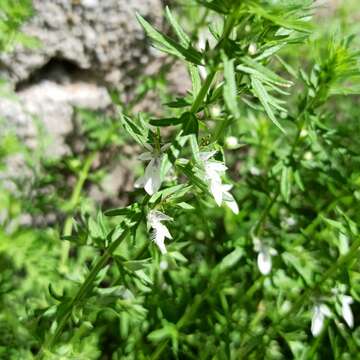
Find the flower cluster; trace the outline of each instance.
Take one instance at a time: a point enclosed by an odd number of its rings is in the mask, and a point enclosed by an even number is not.
[[[217,151],[199,152],[199,166],[204,176],[204,179],[209,186],[209,190],[213,196],[218,206],[225,204],[237,215],[239,211],[238,206],[233,196],[230,192],[232,185],[222,183],[222,177],[227,169],[224,163],[212,159]],[[138,158],[143,161],[149,161],[143,176],[136,181],[134,186],[137,188],[143,187],[149,195],[153,195],[160,189],[162,180],[161,177],[161,169],[165,151],[169,148],[170,144],[166,144],[160,148],[153,147],[148,144],[143,144],[148,151],[141,154]],[[151,210],[148,215],[147,220],[149,228],[153,229],[153,239],[163,254],[165,254],[166,250],[164,242],[165,238],[172,239],[167,227],[160,222],[163,221],[173,220],[166,215],[156,210]]]

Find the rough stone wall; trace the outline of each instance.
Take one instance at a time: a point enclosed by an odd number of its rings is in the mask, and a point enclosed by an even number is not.
[[[160,24],[162,13],[161,0],[33,0],[35,15],[23,28],[24,32],[28,35],[36,37],[41,41],[41,47],[34,49],[17,48],[14,53],[0,56],[0,74],[8,76],[14,84],[25,81],[38,69],[42,67],[54,58],[66,60],[73,63],[81,69],[88,70],[97,80],[120,89],[132,84],[135,72],[139,73],[149,61],[149,53],[144,40],[144,35],[135,17],[137,11],[153,23]]]
[[[48,150],[48,156],[62,156],[69,151],[64,141],[67,135],[73,131],[73,106],[105,111],[111,104],[106,86],[117,88],[125,101],[130,97],[133,89],[141,74],[145,72],[148,65],[155,61],[146,41],[145,36],[135,17],[137,11],[159,27],[162,17],[162,5],[161,0],[33,0],[34,16],[23,27],[23,32],[39,39],[40,46],[32,49],[17,46],[14,52],[7,54],[0,54],[0,77],[5,77],[16,92],[17,100],[0,97],[0,128],[12,128],[30,146],[36,146],[37,120],[51,137],[52,146]]]

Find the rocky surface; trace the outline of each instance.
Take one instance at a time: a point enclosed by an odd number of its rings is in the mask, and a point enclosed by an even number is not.
[[[40,47],[32,49],[17,48],[14,53],[0,56],[0,73],[7,76],[14,83],[28,81],[35,71],[43,67],[52,59],[61,59],[72,63],[80,69],[86,70],[100,81],[112,86],[124,89],[134,81],[134,72],[139,73],[149,61],[149,52],[144,39],[144,35],[135,17],[135,13],[138,12],[155,24],[160,24],[162,13],[161,0],[33,0],[35,15],[23,28],[23,32],[40,40]]]
[[[75,150],[69,147],[66,140],[76,135],[75,106],[103,112],[111,112],[111,101],[107,88],[116,88],[123,101],[131,99],[142,74],[150,75],[159,72],[163,62],[170,61],[151,49],[143,31],[136,20],[135,13],[138,12],[157,27],[161,27],[163,16],[163,4],[160,0],[33,0],[35,14],[23,28],[24,33],[39,39],[40,46],[32,49],[17,46],[12,54],[0,54],[0,78],[6,78],[16,96],[0,96],[0,133],[10,130],[16,133],[26,146],[34,149],[40,144],[45,147],[44,157],[59,158]],[[112,169],[99,188],[95,187],[90,189],[90,194],[93,198],[102,202],[120,196],[122,200],[126,200],[126,191],[132,190],[133,174],[129,169],[133,168],[136,151],[132,148],[128,153],[122,150],[124,161],[108,166]],[[176,63],[172,70],[167,73],[170,88],[175,93],[184,94],[191,85],[185,69],[182,64]],[[19,156],[14,156],[9,159],[6,174],[0,174],[2,179],[20,176],[31,179],[31,172],[27,172],[24,159]],[[161,116],[158,95],[152,91],[134,106],[134,111],[149,111],[157,116]]]
[[[35,146],[39,123],[51,138],[52,145],[49,149],[49,155],[62,156],[68,151],[63,139],[73,130],[73,106],[84,107],[96,110],[104,110],[111,104],[105,86],[117,88],[125,101],[142,73],[146,71],[146,64],[150,64],[153,59],[143,32],[136,20],[135,13],[140,13],[154,23],[159,25],[162,14],[161,0],[33,0],[35,15],[23,28],[24,33],[39,39],[40,47],[30,49],[18,46],[13,53],[0,55],[0,77],[6,77],[18,96],[16,101],[5,98],[0,99],[0,117],[5,119],[5,126],[14,128],[16,133],[30,146]]]

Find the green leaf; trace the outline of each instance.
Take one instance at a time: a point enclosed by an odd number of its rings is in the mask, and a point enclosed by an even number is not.
[[[232,252],[225,256],[222,260],[217,266],[217,267],[221,273],[222,272],[225,271],[236,265],[243,255],[244,253],[243,249],[237,248],[235,248]]]
[[[183,209],[186,210],[194,210],[195,208],[191,205],[185,202],[181,202],[175,205],[178,206]]]
[[[172,55],[181,59],[186,60],[197,65],[201,64],[202,58],[202,54],[189,45],[188,47],[184,47],[166,35],[161,33],[157,30],[141,16],[142,15],[137,14],[137,19],[153,42],[154,46],[159,50]]]
[[[188,107],[190,104],[191,106],[191,98],[190,100],[186,98],[176,98],[176,100],[168,102],[163,105],[165,105],[171,108],[181,108]]]
[[[187,35],[171,12],[168,6],[166,6],[165,13],[165,15],[170,24],[175,32],[182,46],[186,47],[190,46],[191,40],[190,42],[190,37]]]
[[[181,117],[183,124],[182,131],[183,129],[183,135],[187,135],[194,134],[197,136],[198,136],[199,128],[198,120],[194,114],[189,112],[185,112]]]
[[[274,72],[268,68],[264,66],[258,62],[248,57],[243,57],[242,62],[248,66],[238,65],[236,68],[240,70],[256,77],[262,82],[266,82],[275,84],[280,86],[289,87],[293,85],[292,82],[282,78]]]
[[[51,283],[49,283],[48,288],[49,293],[51,297],[52,297],[56,300],[58,301],[62,301],[64,297],[62,294],[60,294],[56,291]]]
[[[180,118],[163,118],[161,119],[151,119],[149,122],[151,125],[160,127],[173,126],[181,124],[184,121]]]
[[[221,0],[223,1],[215,0],[197,0],[198,3],[212,10],[221,14],[228,14],[231,9],[230,3],[228,3],[228,0]]]
[[[263,106],[265,111],[269,117],[272,122],[284,133],[286,133],[286,132],[277,120],[269,104],[273,102],[272,101],[270,97],[262,83],[255,77],[251,75],[251,82],[253,90],[255,95],[260,101]]]
[[[195,100],[197,96],[197,95],[200,91],[201,87],[201,80],[198,68],[194,65],[193,64],[189,64],[188,67],[192,83],[192,89],[193,99]]]
[[[223,95],[225,103],[232,115],[237,119],[240,117],[240,113],[237,101],[237,90],[235,74],[234,67],[234,59],[230,60],[226,57],[225,53],[222,53],[222,57],[224,68],[224,78],[225,82],[223,88]]]
[[[290,201],[291,190],[292,184],[292,168],[287,166],[283,166],[281,176],[280,188],[282,196],[287,203]]]
[[[288,14],[282,14],[284,15],[280,16],[269,12],[265,8],[258,5],[252,2],[248,9],[255,14],[268,20],[278,25],[287,29],[295,30],[307,33],[312,32],[314,26],[310,22],[296,19],[291,19]],[[287,19],[286,16],[287,15]]]
[[[172,332],[170,328],[168,327],[163,327],[165,328],[155,330],[149,333],[148,336],[147,336],[150,341],[153,342],[157,343],[165,339],[170,338],[171,338],[172,334]]]
[[[146,143],[147,131],[134,122],[131,118],[121,113],[120,114],[120,121],[125,129],[130,135],[134,140],[143,146]]]
[[[120,216],[126,216],[134,214],[134,210],[130,208],[118,208],[114,209],[110,209],[104,212],[104,215],[109,217]]]

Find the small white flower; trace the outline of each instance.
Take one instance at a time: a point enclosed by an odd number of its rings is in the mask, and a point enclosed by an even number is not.
[[[271,272],[272,266],[272,256],[276,255],[277,251],[273,248],[269,246],[256,237],[254,240],[254,248],[258,253],[257,259],[257,263],[259,270],[263,275],[267,275]]]
[[[308,135],[308,131],[305,129],[301,129],[300,133],[300,137],[303,138],[307,137]]]
[[[211,115],[214,117],[219,117],[221,114],[221,107],[217,105],[213,105],[210,109]]]
[[[234,214],[238,214],[239,212],[238,204],[236,203],[235,199],[231,193],[229,191],[231,190],[232,186],[233,185],[222,185],[222,194],[223,202],[232,210]]]
[[[144,145],[148,151],[141,154],[138,158],[143,161],[149,161],[145,171],[144,175],[137,180],[134,185],[137,188],[144,187],[145,191],[150,195],[152,195],[160,189],[161,185],[161,169],[163,157],[163,153],[169,146],[169,144],[164,145],[159,151],[148,144]]]
[[[306,153],[305,151],[304,158],[305,160],[310,161],[313,159],[313,153],[311,151],[307,151]]]
[[[172,221],[172,218],[156,210],[151,210],[147,216],[147,221],[148,229],[153,229],[152,234],[152,239],[156,244],[159,248],[162,254],[165,254],[167,251],[164,242],[165,238],[172,239],[172,237],[167,228],[161,221]]]
[[[254,166],[250,167],[249,171],[251,175],[256,176],[257,176],[261,175],[261,171],[258,167]]]
[[[255,55],[257,51],[257,47],[255,43],[251,43],[248,48],[248,53],[251,55]]]
[[[345,295],[343,295],[340,297],[341,301],[342,311],[342,315],[345,321],[350,328],[352,328],[354,324],[354,319],[352,311],[350,306],[353,302],[353,300],[351,296]]]
[[[223,163],[211,159],[216,152],[215,150],[210,152],[203,152],[199,153],[199,158],[202,163],[205,175],[205,181],[208,181],[210,191],[214,198],[214,199],[218,206],[222,206],[221,205],[223,201],[236,215],[239,211],[238,206],[234,198],[229,191],[233,186],[222,184],[221,176],[223,175],[227,168]]]
[[[238,140],[237,138],[233,136],[230,136],[225,139],[225,143],[227,147],[227,148],[232,149],[236,149],[238,146]]]
[[[313,312],[311,324],[311,329],[312,335],[316,337],[320,334],[323,328],[325,317],[330,317],[331,313],[328,307],[324,304],[316,304],[313,308]]]

